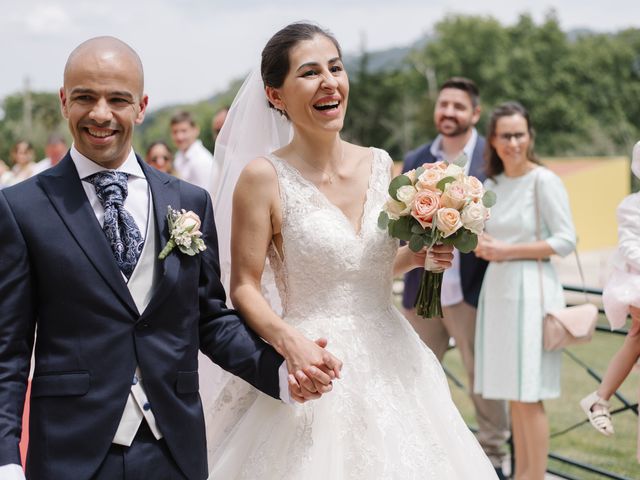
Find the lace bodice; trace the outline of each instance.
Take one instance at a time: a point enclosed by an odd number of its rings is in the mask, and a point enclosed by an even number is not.
[[[283,259],[279,256],[273,244],[269,251],[269,261],[274,271],[283,309],[283,316],[290,321],[317,316],[351,316],[390,306],[391,299],[391,271],[398,243],[377,227],[377,218],[386,200],[392,162],[388,154],[382,150],[371,148],[373,158],[369,183],[360,224],[360,230],[356,232],[344,213],[337,207],[312,183],[304,178],[295,168],[273,154],[268,157],[278,174],[282,212]]]

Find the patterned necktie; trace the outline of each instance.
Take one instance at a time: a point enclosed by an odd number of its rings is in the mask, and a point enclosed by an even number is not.
[[[84,179],[95,186],[96,194],[104,209],[104,217],[103,230],[111,247],[118,266],[128,280],[131,276],[142,251],[144,240],[132,216],[123,206],[128,193],[128,175],[122,172],[105,170],[92,175]]]

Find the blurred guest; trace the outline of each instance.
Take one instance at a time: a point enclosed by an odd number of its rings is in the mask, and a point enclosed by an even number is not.
[[[210,187],[214,179],[216,185],[219,174],[219,168],[215,167],[213,156],[203,145],[199,139],[200,129],[189,112],[183,111],[174,115],[171,119],[171,133],[173,142],[178,150],[175,156],[174,167],[177,174],[180,178],[186,181],[199,186],[211,192]]]
[[[68,149],[66,141],[63,135],[62,135],[56,133],[49,136],[45,148],[45,153],[46,157],[35,164],[33,168],[33,175],[40,173],[45,170],[56,165],[64,156]]]
[[[223,127],[228,111],[228,107],[223,107],[213,116],[211,125],[212,137],[215,142],[215,140]]]
[[[151,144],[147,150],[145,158],[146,163],[165,173],[176,175],[173,166],[173,156],[167,144],[162,141],[156,141]]]
[[[503,400],[490,400],[473,393],[474,375],[474,353],[476,310],[484,273],[488,262],[478,258],[473,253],[461,254],[455,249],[452,268],[445,271],[443,279],[442,296],[443,318],[423,318],[417,314],[414,306],[423,272],[421,268],[412,270],[405,275],[403,298],[404,313],[420,337],[441,361],[448,349],[450,337],[454,339],[468,376],[478,427],[477,439],[494,466],[499,479],[503,479],[502,464],[506,456],[505,447],[509,432],[506,404]],[[483,154],[485,147],[485,138],[477,132],[475,127],[481,116],[479,89],[471,79],[461,77],[453,77],[446,80],[440,87],[433,114],[438,135],[433,142],[420,146],[406,155],[403,167],[404,171],[415,169],[426,163],[441,161],[452,162],[462,155],[467,157],[465,173],[476,177],[481,181],[485,180]]]
[[[588,395],[580,401],[581,407],[596,430],[607,436],[614,434],[609,401],[627,377],[640,356],[640,302],[640,192],[635,192],[622,200],[616,211],[618,223],[618,248],[612,259],[612,272],[603,289],[602,300],[606,316],[612,329],[621,329],[625,324],[630,313],[632,321],[623,344],[612,358],[597,390]],[[634,146],[631,168],[635,176],[640,178],[640,141]],[[640,462],[640,437],[636,456]]]
[[[31,143],[25,140],[20,140],[14,144],[10,152],[11,158],[13,165],[10,171],[2,177],[3,184],[6,186],[13,185],[31,177],[34,173],[34,156],[35,154],[34,149]]]
[[[6,163],[1,159],[0,160],[0,190],[4,185],[5,187],[5,178],[9,179],[8,178],[11,174],[10,175],[10,170]]]
[[[475,255],[490,262],[485,274],[479,300],[476,335],[475,391],[486,398],[509,400],[515,452],[515,480],[542,480],[545,474],[549,444],[549,427],[542,400],[559,397],[562,351],[544,351],[542,333],[544,311],[565,307],[563,289],[549,257],[555,254],[564,256],[574,251],[576,239],[567,193],[559,177],[549,170],[541,166],[534,153],[534,134],[528,112],[517,102],[508,102],[496,108],[490,118],[485,155],[488,178],[484,185],[497,194],[497,203],[493,208],[484,234],[479,240]]]

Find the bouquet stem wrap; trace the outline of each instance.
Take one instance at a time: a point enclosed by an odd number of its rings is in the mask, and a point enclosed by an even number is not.
[[[444,270],[439,267],[429,256],[428,251],[425,261],[425,265],[415,304],[416,313],[424,318],[442,318],[441,293]]]

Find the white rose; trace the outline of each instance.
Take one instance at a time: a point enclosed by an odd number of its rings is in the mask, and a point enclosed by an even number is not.
[[[485,222],[488,218],[489,214],[489,210],[480,202],[471,202],[461,211],[461,219],[463,226],[475,234],[480,235],[484,231]]]
[[[199,230],[201,225],[201,221],[198,215],[192,211],[184,211],[179,214],[175,221],[174,228],[184,231],[188,231],[192,235],[200,233]]]
[[[453,164],[449,164],[446,169],[445,172],[445,177],[453,177],[457,179],[461,179],[464,175],[464,170],[460,167],[457,165]]]
[[[402,216],[406,215],[410,210],[403,202],[400,202],[393,199],[388,199],[384,207],[384,209],[391,220],[398,220]]]
[[[404,204],[409,207],[414,198],[417,191],[415,187],[410,185],[406,185],[401,187],[397,190],[396,196],[399,201],[404,203]]]

